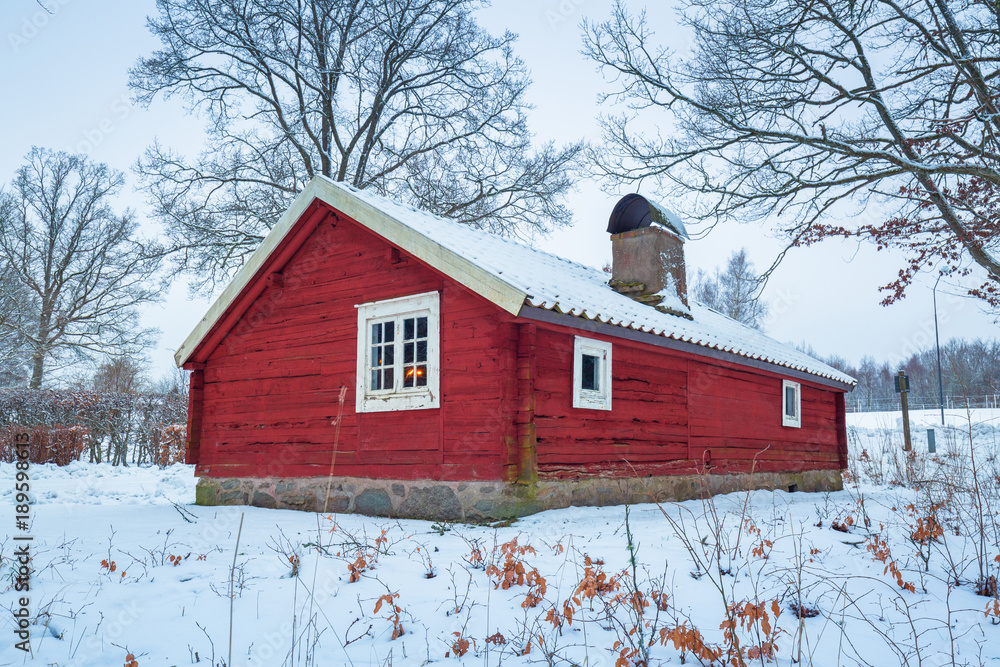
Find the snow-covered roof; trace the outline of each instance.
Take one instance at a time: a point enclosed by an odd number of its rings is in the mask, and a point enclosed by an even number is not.
[[[516,316],[525,305],[597,321],[762,361],[851,385],[856,380],[814,358],[696,302],[690,301],[691,320],[662,312],[616,292],[608,286],[608,275],[598,270],[399,203],[369,191],[364,191],[318,176],[311,181],[174,356],[182,366],[311,202],[318,198]]]
[[[667,224],[665,226],[673,230],[684,239],[690,239],[685,226],[681,219],[671,211],[653,201],[647,200],[651,208],[655,208],[656,210]]]

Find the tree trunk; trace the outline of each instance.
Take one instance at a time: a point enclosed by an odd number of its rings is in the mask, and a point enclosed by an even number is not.
[[[43,377],[45,359],[48,351],[47,347],[50,341],[50,327],[52,311],[52,306],[49,300],[50,289],[46,286],[46,292],[43,298],[43,305],[37,331],[37,342],[34,348],[32,358],[32,374],[30,382],[30,389],[40,389]]]
[[[32,373],[29,387],[32,389],[40,389],[43,376],[44,364],[44,352],[38,351],[32,357]]]

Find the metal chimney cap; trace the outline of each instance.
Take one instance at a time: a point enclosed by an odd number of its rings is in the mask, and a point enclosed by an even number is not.
[[[607,230],[609,234],[618,234],[649,226],[654,222],[685,239],[689,239],[686,229],[680,218],[665,208],[636,193],[630,193],[621,198],[615,206],[610,217]]]

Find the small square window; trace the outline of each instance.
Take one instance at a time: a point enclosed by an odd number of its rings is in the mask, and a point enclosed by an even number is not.
[[[612,347],[610,343],[576,336],[574,343],[573,404],[573,408],[612,410],[611,382],[612,354]]]
[[[782,426],[798,428],[801,427],[801,389],[800,384],[793,381],[783,380],[783,399]]]
[[[358,379],[356,408],[358,412],[372,412],[398,410],[434,408],[439,407],[439,359],[438,348],[439,326],[439,295],[435,292],[420,295],[358,305]]]

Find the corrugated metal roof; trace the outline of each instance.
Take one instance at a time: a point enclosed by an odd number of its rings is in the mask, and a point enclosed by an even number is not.
[[[691,320],[660,312],[614,291],[607,284],[609,276],[604,272],[450,220],[443,219],[368,191],[360,191],[345,184],[330,181],[332,185],[348,191],[355,197],[444,248],[464,258],[512,287],[525,293],[529,305],[666,337],[786,367],[851,385],[856,384],[853,378],[792,347],[694,301],[690,301]]]

